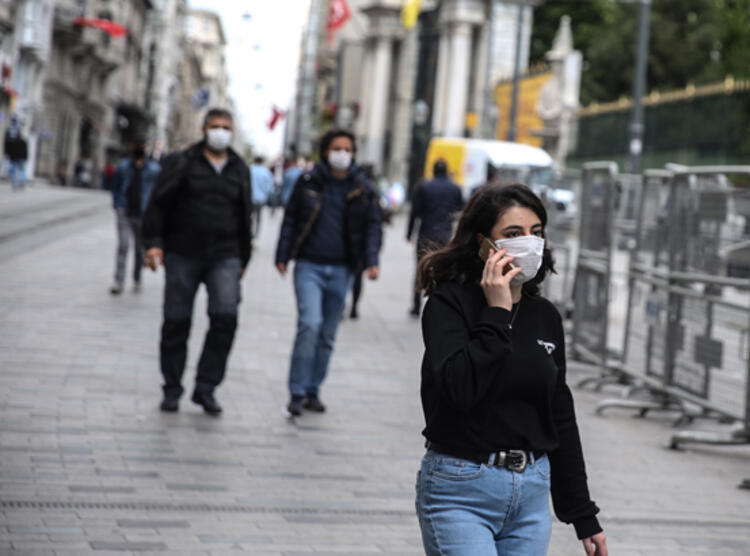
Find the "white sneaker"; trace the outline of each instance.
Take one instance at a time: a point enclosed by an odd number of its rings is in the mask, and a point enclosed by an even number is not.
[[[114,282],[110,289],[110,293],[113,295],[118,295],[122,293],[123,289],[122,283]]]

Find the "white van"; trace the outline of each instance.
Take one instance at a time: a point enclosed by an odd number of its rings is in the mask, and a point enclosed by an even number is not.
[[[454,182],[461,186],[466,199],[477,188],[487,183],[493,174],[500,183],[522,183],[528,186],[547,201],[548,206],[553,207],[560,217],[573,220],[576,213],[574,193],[570,190],[554,188],[555,172],[553,159],[546,151],[540,148],[514,142],[461,138],[435,137],[430,141],[425,162],[424,176],[432,179],[432,169],[435,161],[442,158],[447,162],[449,172]]]

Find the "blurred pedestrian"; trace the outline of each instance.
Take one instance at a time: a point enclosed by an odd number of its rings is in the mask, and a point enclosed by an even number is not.
[[[300,157],[291,165],[285,169],[282,180],[280,193],[282,206],[286,206],[288,203],[294,187],[297,181],[304,171],[305,170],[306,162],[304,158]]]
[[[26,180],[26,163],[28,156],[28,145],[22,134],[20,127],[20,123],[16,116],[12,116],[9,128],[6,131],[4,139],[4,154],[8,161],[9,174],[11,179],[12,190],[17,191],[25,188]]]
[[[413,194],[406,238],[410,243],[418,220],[419,228],[416,249],[417,265],[430,250],[440,248],[448,243],[451,237],[454,217],[463,207],[463,199],[461,189],[448,177],[448,165],[444,159],[438,159],[433,166],[433,179],[420,183]],[[410,314],[415,318],[420,315],[422,299],[422,293],[417,289],[415,279],[415,289],[413,295],[413,302]]]
[[[259,235],[262,211],[264,206],[268,203],[275,187],[272,174],[269,169],[265,166],[263,157],[255,157],[250,168],[253,198],[254,238]]]
[[[107,190],[111,192],[113,189],[113,181],[116,170],[116,165],[108,158],[102,171],[101,188]]]
[[[63,186],[67,186],[67,161],[63,159],[57,162],[55,174],[59,185]]]
[[[349,318],[355,320],[359,318],[358,305],[363,289],[363,279],[364,267],[357,272],[356,271],[353,278],[352,293],[352,299]],[[378,204],[381,215],[381,224],[384,219],[383,209],[380,203],[381,194],[377,185],[374,165],[368,163],[360,165],[364,175],[374,186],[378,199]]]
[[[421,373],[421,393],[425,422],[426,451],[417,480],[417,508],[424,548],[427,555],[546,555],[551,533],[550,492],[558,519],[573,524],[588,556],[607,556],[606,538],[595,516],[599,510],[590,497],[571,391],[567,385],[563,322],[554,305],[540,295],[539,284],[553,268],[552,254],[543,241],[548,216],[540,199],[525,185],[485,186],[471,198],[460,219],[455,236],[445,248],[427,255],[419,265],[419,286],[429,294],[422,321],[425,350]]]
[[[150,159],[160,163],[162,162],[165,156],[164,143],[162,140],[155,140],[153,147],[149,156]]]
[[[74,166],[74,184],[79,187],[88,188],[91,184],[91,170],[92,164],[90,159],[86,158],[79,158]]]
[[[287,409],[291,416],[301,415],[303,409],[322,413],[326,409],[320,398],[320,388],[326,376],[338,326],[353,277],[364,268],[370,280],[376,280],[379,274],[378,255],[381,239],[381,225],[377,194],[360,167],[354,163],[356,146],[353,134],[340,128],[324,133],[319,142],[320,162],[309,172],[302,175],[298,180],[285,211],[276,253],[276,265],[282,276],[286,275],[288,262],[295,258],[294,283],[298,315],[297,330],[290,362],[289,381],[290,400]]]
[[[109,291],[115,295],[122,294],[126,271],[126,262],[131,236],[134,241],[134,263],[133,274],[135,291],[141,291],[141,272],[144,262],[144,251],[141,230],[142,219],[152,191],[160,174],[161,167],[157,162],[147,159],[144,139],[137,138],[133,143],[131,155],[119,161],[114,171],[111,183],[111,189],[117,225],[118,241],[114,282]]]
[[[228,356],[235,336],[240,295],[240,279],[251,256],[252,224],[252,189],[248,167],[230,146],[234,129],[232,114],[225,109],[213,108],[208,111],[204,119],[202,140],[185,150],[177,152],[165,158],[162,171],[145,216],[143,230],[147,264],[154,270],[164,263],[166,273],[160,351],[161,370],[164,380],[161,411],[177,412],[183,391],[182,382],[195,295],[200,284],[204,283],[208,296],[208,313],[210,324],[199,362],[192,401],[202,406],[207,415],[219,415],[223,410],[214,397],[214,391],[224,378]]]

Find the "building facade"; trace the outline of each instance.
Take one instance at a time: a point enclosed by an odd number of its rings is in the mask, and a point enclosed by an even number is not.
[[[124,154],[133,138],[146,133],[151,123],[150,114],[146,111],[144,85],[147,79],[148,63],[144,48],[151,40],[146,34],[146,23],[152,8],[150,0],[119,2],[104,0],[82,3],[72,0],[55,0],[50,61],[47,68],[42,100],[41,135],[37,159],[39,174],[47,177],[65,176],[84,186],[97,186],[99,173],[107,160],[112,160]],[[105,30],[107,24],[119,26],[126,31],[121,32]]]
[[[406,29],[401,20],[402,0],[347,0],[352,16],[330,44],[325,41],[325,22],[330,2],[323,0],[313,0],[306,33],[302,45],[294,132],[288,135],[298,144],[300,152],[310,152],[311,139],[327,125],[335,124],[355,129],[359,144],[358,160],[374,164],[378,172],[392,182],[413,184],[421,175],[427,143],[432,136],[464,136],[494,138],[498,115],[493,96],[493,88],[498,81],[512,77],[517,60],[520,75],[527,71],[534,5],[540,0],[505,1],[499,0],[423,0],[417,27]]]
[[[227,91],[228,79],[224,59],[225,38],[219,16],[209,11],[189,11],[185,0],[0,0],[0,135],[12,117],[17,118],[29,143],[28,171],[33,174],[83,186],[98,186],[101,171],[105,164],[127,153],[135,138],[144,138],[157,151],[166,152],[195,139],[199,133],[202,109],[212,105],[231,106]]]
[[[5,129],[12,113],[18,120],[23,134],[28,141],[29,153],[28,174],[33,176],[35,172],[35,163],[39,137],[39,122],[41,115],[40,109],[45,71],[50,56],[53,4],[53,0],[13,0],[0,2],[0,62],[2,69],[2,85],[0,89],[0,112],[3,116],[0,122],[0,133],[4,134]]]
[[[178,104],[175,108],[172,120],[173,133],[170,143],[175,148],[181,148],[195,141],[200,132],[204,112],[210,107],[221,107],[231,109],[231,103],[228,94],[228,76],[226,68],[225,55],[226,40],[221,21],[216,13],[204,10],[187,10],[185,21],[185,33],[182,56],[177,68],[177,82],[180,90]]]

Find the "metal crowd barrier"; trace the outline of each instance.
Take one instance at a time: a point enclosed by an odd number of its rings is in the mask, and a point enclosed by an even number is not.
[[[615,218],[618,167],[614,162],[592,162],[584,165],[579,200],[580,216],[578,234],[578,249],[573,290],[572,330],[570,352],[572,358],[598,369],[603,373],[595,378],[587,378],[577,386],[581,387],[591,381],[600,386],[607,382],[620,382],[620,374],[612,371],[617,367],[612,365],[613,354],[609,348],[608,340],[610,323],[610,289],[615,228],[612,224]]]
[[[579,170],[567,169],[558,177],[553,185],[556,190],[569,192],[573,201],[566,203],[557,202],[550,196],[545,194],[541,196],[548,214],[548,220],[545,232],[547,246],[552,250],[556,273],[543,282],[543,290],[544,296],[555,304],[563,315],[568,315],[572,310],[572,302],[573,296],[572,287],[577,247],[575,236],[577,232],[578,208],[577,202],[581,197],[580,188],[581,174]]]
[[[622,363],[612,365],[632,382],[621,398],[601,401],[597,409],[598,413],[610,407],[624,407],[638,410],[643,415],[652,410],[676,410],[682,413],[677,425],[701,416],[735,424],[727,433],[683,431],[672,436],[671,447],[687,443],[737,444],[750,442],[750,262],[750,166],[689,167],[672,172],[648,171],[644,173],[636,237],[628,274],[628,302]],[[648,394],[648,399],[635,399],[634,395],[642,390]]]

